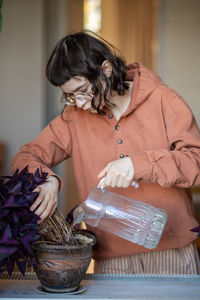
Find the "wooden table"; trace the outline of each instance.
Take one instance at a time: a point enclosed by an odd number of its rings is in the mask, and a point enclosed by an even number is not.
[[[109,299],[143,299],[147,300],[158,299],[160,300],[165,299],[179,299],[186,300],[200,299],[200,275],[189,276],[185,275],[179,276],[139,275],[109,275],[86,274],[85,278],[81,283],[82,292],[78,294],[73,294],[61,293],[63,294],[46,293],[38,290],[40,284],[35,275],[27,275],[23,280],[22,277],[12,277],[12,279],[0,279],[0,299],[12,300],[19,299],[27,300],[40,299]]]

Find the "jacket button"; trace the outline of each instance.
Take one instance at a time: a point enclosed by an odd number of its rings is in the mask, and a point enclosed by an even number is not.
[[[110,113],[108,116],[109,119],[112,119],[113,117],[112,113],[111,115]]]
[[[121,140],[120,138],[118,141],[118,144],[122,144],[123,142],[122,138]]]
[[[117,124],[115,127],[115,130],[119,130],[120,128],[119,124],[118,126]]]
[[[124,154],[120,154],[120,158],[124,158]]]

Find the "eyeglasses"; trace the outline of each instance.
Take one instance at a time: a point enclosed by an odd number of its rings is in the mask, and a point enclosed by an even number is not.
[[[61,96],[60,102],[65,105],[70,105],[68,106],[76,105],[76,101],[86,102],[90,100],[93,96],[94,95],[90,92],[78,92],[77,94],[71,93],[63,93],[62,98]]]

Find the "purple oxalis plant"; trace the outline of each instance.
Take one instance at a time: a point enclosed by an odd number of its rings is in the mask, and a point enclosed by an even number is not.
[[[37,197],[38,193],[33,191],[37,186],[45,182],[48,174],[44,172],[39,172],[38,168],[34,174],[28,172],[28,165],[22,171],[16,170],[13,176],[4,176],[0,178],[0,277],[6,269],[11,276],[15,263],[16,263],[20,271],[23,275],[25,274],[26,266],[34,265],[35,261],[32,246],[39,238],[38,227],[37,223],[39,219],[37,215],[30,211],[29,207],[31,206]]]
[[[197,233],[197,237],[200,237],[200,225],[199,225],[194,228],[189,231],[196,232]]]

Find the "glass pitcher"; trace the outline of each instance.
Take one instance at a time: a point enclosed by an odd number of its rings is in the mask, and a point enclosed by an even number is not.
[[[73,211],[74,223],[79,223],[82,221],[89,225],[108,232],[118,236],[134,243],[136,243],[150,249],[156,248],[158,244],[167,221],[168,216],[166,212],[162,209],[157,208],[145,203],[111,192],[95,187],[91,189],[91,190],[87,199]]]

